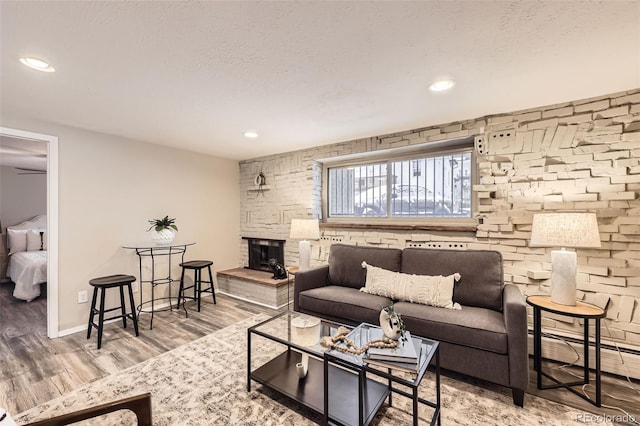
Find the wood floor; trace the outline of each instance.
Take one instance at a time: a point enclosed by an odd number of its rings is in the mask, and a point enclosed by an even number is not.
[[[189,318],[185,318],[184,312],[164,312],[154,315],[154,329],[149,331],[149,315],[142,315],[140,319],[140,336],[135,338],[132,325],[124,330],[120,322],[106,325],[101,351],[96,349],[95,331],[90,340],[86,340],[86,333],[82,332],[56,339],[47,339],[46,334],[46,295],[28,303],[16,300],[11,296],[13,283],[0,284],[0,407],[6,408],[11,413],[16,414],[91,382],[126,368],[259,313],[273,314],[277,311],[229,298],[223,295],[217,295],[217,305],[213,305],[210,298],[204,298],[200,314],[196,311],[192,301],[189,305]],[[603,404],[619,407],[632,414],[640,423],[640,384],[634,383],[635,391],[629,388],[625,378],[603,374]],[[624,415],[619,410],[605,408],[598,409],[565,389],[537,390],[531,361],[529,392],[582,410],[610,415]],[[455,377],[464,380],[469,380],[481,386],[494,386],[463,377]],[[554,368],[553,363],[544,368]],[[615,424],[626,424],[618,420]]]

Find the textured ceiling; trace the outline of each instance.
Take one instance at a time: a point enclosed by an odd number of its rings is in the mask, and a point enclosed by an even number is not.
[[[242,159],[452,121],[600,95],[640,87],[640,3],[636,1],[534,1],[296,2],[58,2],[0,1],[1,35],[0,114],[32,118],[237,159]],[[452,75],[458,85],[448,94],[432,94],[426,89],[430,81],[442,74]],[[41,73],[22,66],[17,58],[29,55],[49,60],[57,72]],[[252,128],[260,132],[258,140],[246,140],[241,133]]]

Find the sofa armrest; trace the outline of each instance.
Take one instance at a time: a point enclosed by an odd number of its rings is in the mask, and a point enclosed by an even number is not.
[[[294,287],[294,311],[299,311],[299,293],[314,288],[326,286],[328,281],[329,271],[329,265],[323,265],[321,266],[303,271],[300,271],[295,274]]]
[[[529,380],[528,341],[527,314],[525,301],[523,296],[518,287],[512,284],[505,284],[503,291],[503,313],[508,340],[509,362],[510,387],[519,389],[526,390]]]

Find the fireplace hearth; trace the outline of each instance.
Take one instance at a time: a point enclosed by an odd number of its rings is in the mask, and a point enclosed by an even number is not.
[[[259,238],[243,237],[243,239],[247,240],[248,250],[248,264],[247,268],[262,271],[273,272],[268,263],[270,259],[276,259],[276,262],[284,265],[284,248],[285,240]]]

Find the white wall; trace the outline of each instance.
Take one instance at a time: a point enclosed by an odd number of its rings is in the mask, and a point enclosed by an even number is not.
[[[168,215],[175,218],[179,229],[177,239],[197,241],[196,245],[189,248],[185,260],[200,258],[213,260],[215,271],[238,265],[239,236],[238,162],[83,130],[50,124],[28,119],[3,116],[2,126],[58,136],[59,142],[59,329],[64,330],[84,325],[88,316],[89,304],[76,304],[78,290],[92,290],[88,284],[89,279],[103,275],[122,273],[138,276],[138,259],[133,251],[122,249],[123,244],[138,241],[149,241],[150,234],[145,233],[150,219]]]
[[[17,174],[21,172],[13,167],[3,166],[0,169],[0,220],[3,228],[14,225],[38,215],[46,214],[46,174]]]

